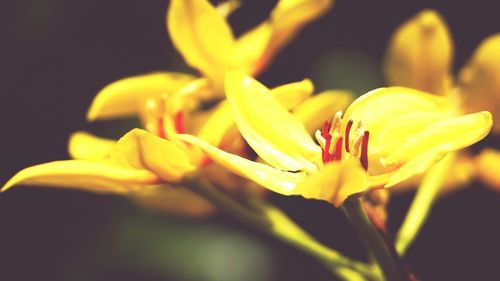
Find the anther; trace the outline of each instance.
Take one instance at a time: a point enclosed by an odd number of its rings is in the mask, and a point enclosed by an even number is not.
[[[368,150],[369,132],[367,131],[365,131],[363,137],[362,136],[361,152],[360,161],[363,167],[367,172],[368,168]]]
[[[359,155],[360,146],[361,146],[363,139],[364,133],[364,129],[360,128],[356,130],[353,142],[351,146],[351,154],[356,157]]]
[[[318,142],[323,150],[325,149],[326,140],[325,139],[322,135],[322,133],[318,130],[316,130],[315,135],[315,137]]]
[[[180,111],[176,113],[174,117],[174,126],[177,133],[181,134],[185,133],[185,131],[183,119],[183,113],[184,112]]]
[[[337,111],[332,120],[331,126],[329,132],[331,134],[333,134],[335,132],[339,133],[341,120],[342,120],[342,115],[343,115],[342,111]]]
[[[350,119],[346,125],[345,136],[345,149],[349,154],[350,148],[350,137],[349,139],[350,131],[353,123],[352,119],[351,121]]]

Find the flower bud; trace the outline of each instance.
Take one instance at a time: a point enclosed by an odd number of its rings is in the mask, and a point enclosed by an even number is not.
[[[400,26],[394,33],[388,47],[385,59],[384,71],[386,76],[387,82],[390,86],[402,86],[414,88],[431,93],[441,95],[446,94],[450,87],[452,81],[450,73],[451,69],[453,53],[453,45],[450,33],[446,24],[440,15],[436,11],[430,10],[424,10]]]
[[[471,112],[479,110],[489,110],[493,115],[494,121],[493,132],[500,132],[500,39],[500,34],[496,34],[487,38],[482,41],[469,61],[460,71],[458,85],[458,91],[463,102],[462,106],[467,112]]]

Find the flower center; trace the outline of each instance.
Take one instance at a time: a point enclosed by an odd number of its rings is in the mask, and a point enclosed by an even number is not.
[[[144,111],[142,117],[144,126],[146,130],[162,138],[168,138],[167,132],[176,133],[180,134],[185,133],[183,111],[173,112],[168,112],[166,104],[166,97],[163,97],[159,99],[153,98],[149,98],[145,100],[144,107]]]
[[[341,133],[342,112],[338,111],[334,116],[331,122],[327,120],[324,122],[322,130],[316,132],[316,138],[322,148],[322,157],[323,163],[326,163],[334,161],[341,161],[344,156],[346,158],[355,157],[359,158],[361,164],[365,170],[368,170],[368,151],[369,131],[365,130],[361,122],[358,122],[351,140],[351,132],[353,125],[353,120],[349,120],[345,125],[345,131]]]

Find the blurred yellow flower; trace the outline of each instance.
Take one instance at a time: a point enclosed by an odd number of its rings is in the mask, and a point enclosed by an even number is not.
[[[390,85],[404,86],[411,87],[447,97],[454,106],[458,112],[469,113],[484,110],[491,111],[494,120],[492,133],[500,132],[500,64],[497,63],[500,58],[500,34],[495,34],[488,37],[481,42],[468,62],[460,70],[457,78],[453,77],[452,71],[454,47],[448,27],[439,13],[433,10],[424,10],[400,26],[394,33],[388,46],[384,67],[387,80]],[[467,179],[456,179],[464,173],[449,173],[453,176],[448,177],[445,185],[462,185],[471,180],[474,175],[478,174],[482,178],[488,178],[487,183],[492,184],[500,182],[500,174],[496,173],[484,176],[492,171],[491,169],[481,170],[484,165],[469,165],[473,162],[481,164],[482,160],[474,161],[469,156],[462,153],[459,158],[460,162],[450,168],[455,170],[468,166]],[[499,179],[492,181],[495,176]]]
[[[304,25],[325,13],[332,4],[333,0],[280,0],[267,20],[235,39],[232,31],[226,19],[227,14],[235,7],[225,3],[218,7],[212,6],[208,0],[172,0],[168,9],[167,22],[168,31],[174,45],[189,65],[199,71],[204,76],[199,78],[186,74],[171,72],[160,72],[122,79],[109,85],[98,93],[88,112],[87,119],[91,121],[138,114],[144,116],[143,110],[148,99],[167,99],[172,116],[183,110],[190,110],[197,107],[200,101],[223,97],[222,86],[226,69],[241,69],[253,75],[260,73],[279,50],[295,36]]]
[[[134,129],[125,135],[117,142],[110,146],[107,155],[101,154],[104,158],[83,160],[68,160],[51,162],[30,167],[19,172],[3,186],[2,192],[14,185],[21,184],[58,186],[65,187],[76,187],[93,191],[125,193],[138,191],[142,185],[152,185],[164,182],[174,182],[180,180],[185,173],[194,170],[194,166],[190,161],[184,151],[172,143],[139,129]]]
[[[364,95],[351,104],[344,115],[337,113],[331,122],[326,122],[322,131],[317,131],[316,136],[320,146],[314,142],[300,121],[280,105],[265,86],[241,72],[233,72],[227,75],[225,84],[226,95],[235,117],[237,125],[242,135],[248,143],[267,164],[257,163],[221,150],[192,135],[178,135],[179,139],[200,147],[217,163],[239,175],[246,177],[271,190],[286,195],[301,195],[307,198],[322,199],[338,206],[350,195],[373,188],[392,186],[414,175],[422,173],[448,153],[475,143],[487,135],[491,127],[491,115],[488,111],[465,115],[458,115],[447,99],[430,95],[413,89],[395,87],[378,89]]]
[[[242,183],[228,176],[225,170],[219,167],[208,167],[207,159],[201,151],[182,142],[171,136],[185,131],[174,126],[172,134],[167,138],[167,125],[148,130],[134,129],[117,141],[97,137],[85,132],[76,132],[71,136],[68,147],[70,155],[76,160],[57,161],[33,166],[22,170],[5,185],[2,191],[19,184],[43,185],[73,188],[96,192],[124,194],[146,205],[190,215],[202,215],[210,213],[214,208],[210,203],[198,195],[183,188],[175,188],[167,185],[180,182],[187,174],[200,173],[209,180],[215,181],[222,187],[230,188]],[[230,133],[237,130],[227,102],[222,102],[201,126],[198,136],[209,142],[242,155],[246,154],[244,143],[238,142],[240,135]],[[271,94],[286,108],[291,109],[296,108],[314,115],[317,111],[309,105],[299,106],[313,91],[313,86],[309,79],[287,84],[271,90]],[[336,96],[346,99],[351,96],[343,92],[335,93],[330,91],[317,96],[327,105],[331,105]],[[147,115],[153,125],[155,120],[163,120],[161,111],[156,110],[163,104],[156,104]],[[317,122],[309,117],[308,122],[313,123]],[[314,107],[321,111],[324,107]]]

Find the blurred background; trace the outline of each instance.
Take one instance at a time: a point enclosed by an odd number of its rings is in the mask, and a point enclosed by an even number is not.
[[[260,234],[221,214],[209,219],[186,219],[143,209],[120,197],[97,195],[74,191],[20,186],[0,195],[0,280],[183,280],[188,281],[263,280],[333,280],[330,273],[308,256],[276,240]],[[86,124],[85,113],[95,94],[105,85],[120,78],[157,70],[189,71],[171,45],[164,26],[168,0],[87,1],[53,0],[3,0],[0,4],[0,125],[0,183],[4,182],[20,169],[34,164],[67,158],[66,143],[69,135],[76,130],[89,130],[103,135],[118,136],[127,131],[129,121]],[[272,86],[309,77],[316,83],[317,89],[338,88],[349,89],[358,94],[385,84],[380,70],[382,57],[391,33],[398,25],[424,8],[436,8],[448,21],[456,46],[455,68],[462,66],[477,45],[484,37],[500,31],[500,21],[494,1],[455,2],[434,0],[431,4],[420,1],[358,1],[338,0],[333,9],[321,19],[306,27],[296,39],[282,51],[260,79],[267,85]],[[475,181],[471,186],[441,199],[436,205],[417,241],[409,251],[406,262],[422,280],[493,280],[498,273],[500,195]],[[271,196],[272,200],[321,241],[355,258],[364,258],[359,241],[338,209],[321,202],[307,201],[297,197]],[[238,34],[266,18],[275,1],[248,1],[230,19]],[[396,231],[413,194],[394,196],[390,206],[390,231]]]

